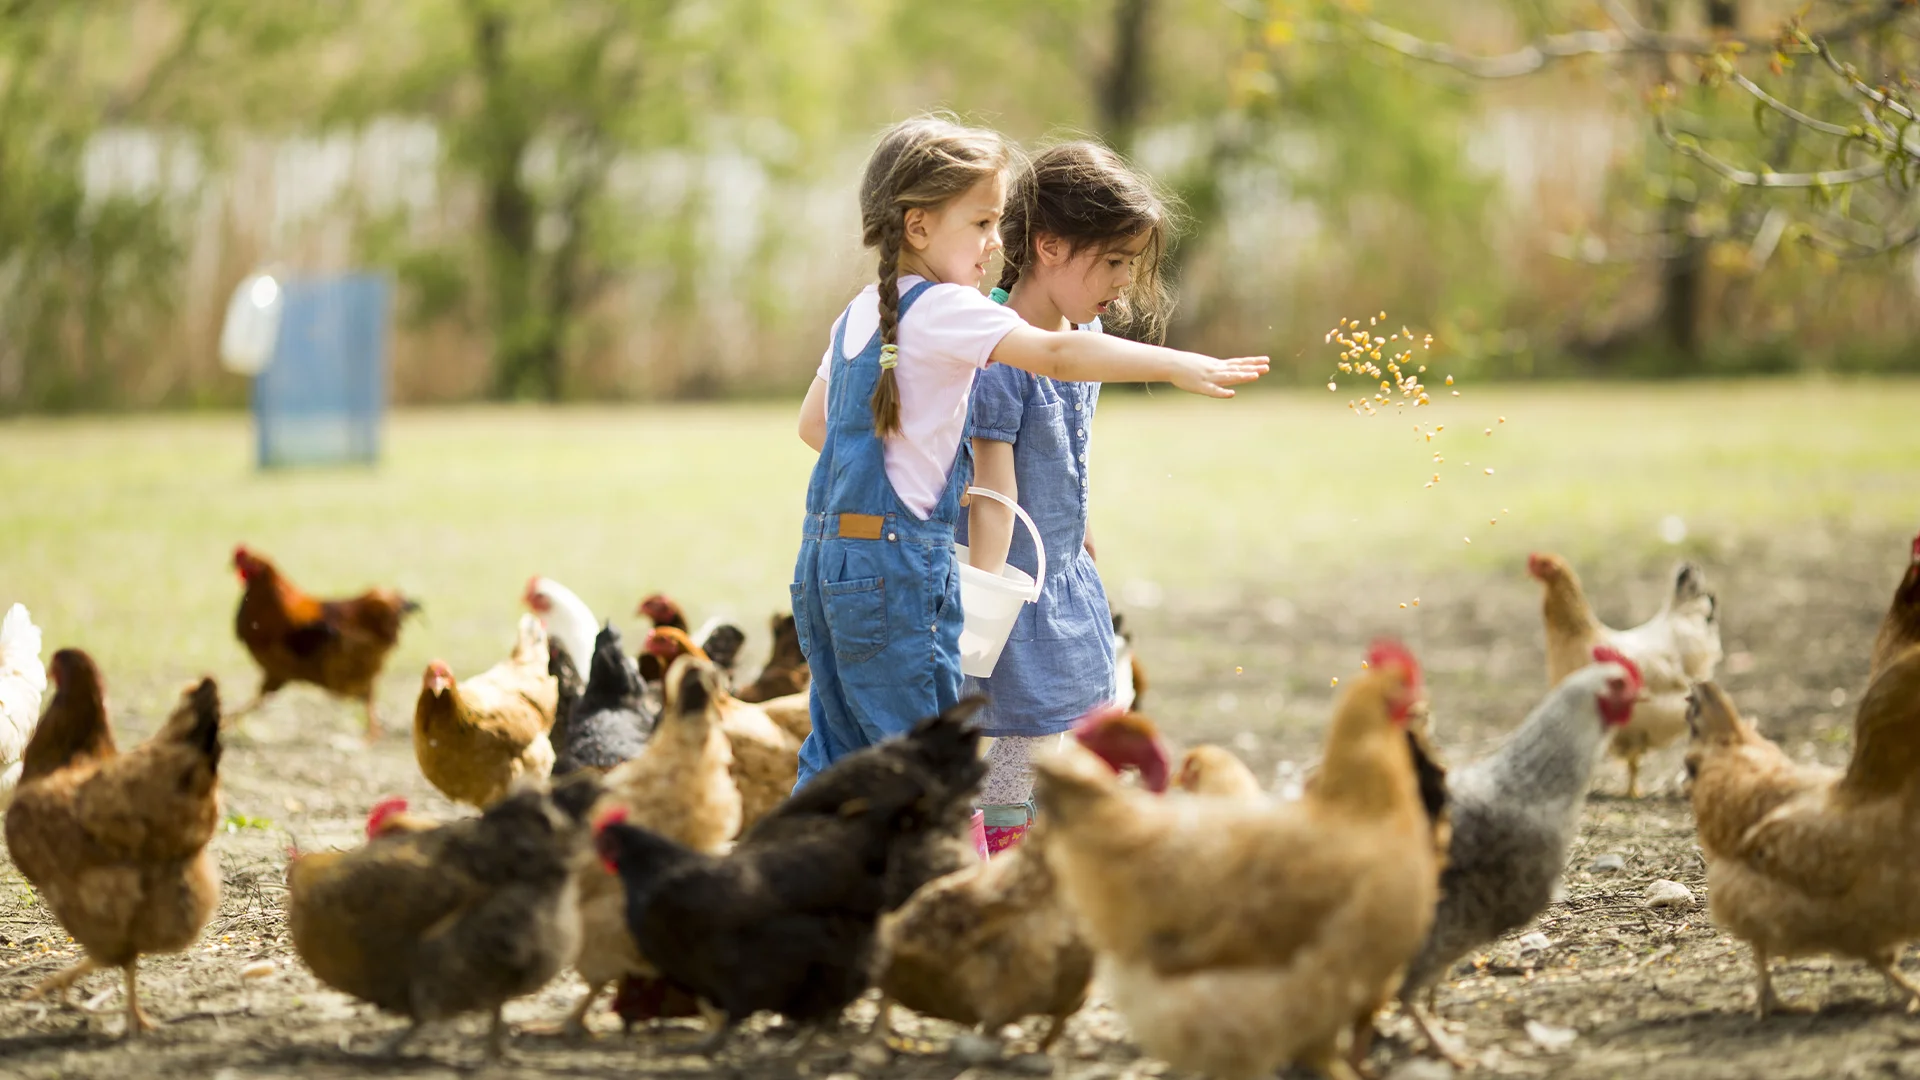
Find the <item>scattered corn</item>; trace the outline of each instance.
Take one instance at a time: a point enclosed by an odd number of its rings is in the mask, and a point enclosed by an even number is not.
[[[1337,677],[1333,677],[1330,681],[1330,686],[1334,687],[1338,686],[1339,681]]]

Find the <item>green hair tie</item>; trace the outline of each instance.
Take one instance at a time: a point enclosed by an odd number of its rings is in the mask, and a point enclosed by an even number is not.
[[[990,291],[989,296],[992,301],[998,304],[1006,304],[1010,298],[1010,294],[1008,290],[996,287]]]
[[[880,368],[884,370],[896,368],[898,360],[898,348],[896,344],[889,343],[882,346],[879,362]]]

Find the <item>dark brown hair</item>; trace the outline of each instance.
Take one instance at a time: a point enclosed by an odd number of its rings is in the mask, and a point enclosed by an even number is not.
[[[934,210],[964,193],[982,180],[1008,170],[1012,151],[998,133],[966,127],[944,116],[922,116],[900,122],[886,132],[868,163],[860,191],[863,245],[878,249],[881,345],[897,347],[899,258],[905,241],[905,216],[910,209]],[[895,370],[883,367],[871,401],[877,435],[884,437],[900,431],[899,402]]]
[[[1113,150],[1088,140],[1057,144],[1037,154],[1015,180],[1001,224],[1004,265],[998,287],[1009,292],[1033,261],[1035,241],[1045,233],[1066,240],[1071,251],[1115,248],[1145,232],[1149,235],[1129,290],[1109,310],[1107,329],[1137,340],[1162,341],[1172,304],[1160,270],[1175,227],[1169,200]]]

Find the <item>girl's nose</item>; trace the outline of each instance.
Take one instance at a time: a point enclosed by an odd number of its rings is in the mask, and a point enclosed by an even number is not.
[[[987,244],[986,251],[989,256],[1004,249],[1004,241],[997,230],[989,232],[989,238]]]

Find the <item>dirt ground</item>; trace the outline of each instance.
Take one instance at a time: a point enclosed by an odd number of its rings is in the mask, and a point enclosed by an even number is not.
[[[77,957],[11,865],[0,861],[0,1077],[434,1077],[479,1071],[499,1077],[776,1074],[786,1031],[757,1027],[716,1064],[684,1052],[697,1035],[688,1025],[623,1036],[609,1014],[597,1014],[598,1037],[581,1044],[522,1030],[503,1065],[483,1068],[478,1017],[418,1042],[397,1060],[371,1054],[400,1023],[318,985],[290,951],[280,913],[285,850],[354,843],[366,807],[383,793],[402,792],[427,812],[454,813],[420,778],[403,733],[365,748],[352,709],[292,691],[233,732],[222,769],[229,829],[214,841],[227,883],[221,911],[191,952],[142,962],[141,995],[162,1028],[136,1045],[120,1041],[122,992],[118,976],[98,973],[81,983],[73,1010],[20,1000],[31,984]],[[1651,797],[1625,802],[1619,766],[1603,763],[1564,882],[1566,894],[1533,925],[1463,965],[1439,991],[1440,1014],[1479,1059],[1473,1075],[1799,1078],[1920,1074],[1920,1021],[1907,1017],[1880,978],[1853,962],[1812,959],[1778,965],[1775,984],[1790,1004],[1818,1011],[1760,1022],[1752,1015],[1750,951],[1711,926],[1690,809],[1674,789],[1678,749],[1655,758]],[[1524,715],[1543,689],[1537,589],[1516,571],[1413,582],[1385,575],[1250,588],[1217,595],[1122,595],[1152,681],[1142,704],[1180,741],[1224,741],[1282,787],[1312,759],[1332,693],[1328,679],[1351,674],[1368,639],[1382,631],[1404,635],[1428,667],[1437,732],[1453,763],[1475,758]],[[1721,600],[1726,657],[1721,678],[1765,732],[1809,760],[1844,761],[1852,703],[1864,681],[1868,646],[1905,550],[1903,537],[1814,522],[1792,538],[1696,552]],[[868,1007],[799,1064],[807,1075],[980,1080],[1048,1071],[1079,1080],[1163,1075],[1167,1069],[1130,1048],[1118,1017],[1096,1006],[1074,1020],[1051,1065],[1017,1038],[1004,1060],[982,1063],[952,1044],[957,1028],[915,1020],[889,1061],[855,1052]],[[1582,569],[1601,615],[1617,625],[1652,612],[1666,586],[1670,556],[1626,555]],[[1413,1057],[1410,1023],[1388,1014],[1372,1063],[1384,1076],[1440,1077],[1447,1069]],[[557,1022],[580,990],[570,974],[507,1011],[524,1028]],[[1650,912],[1641,900],[1657,878],[1688,885],[1699,906]],[[408,679],[391,678],[384,694],[394,729],[410,705]],[[152,708],[122,710],[123,745],[158,721]],[[240,971],[264,959],[274,970],[245,982]]]

